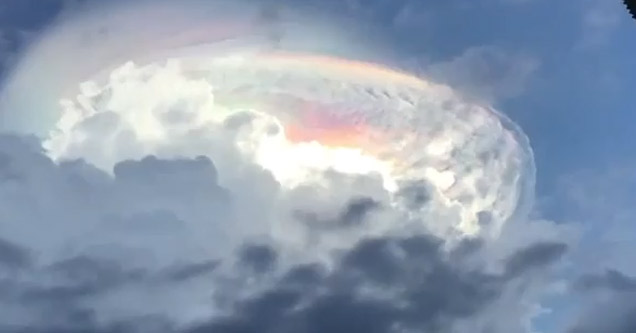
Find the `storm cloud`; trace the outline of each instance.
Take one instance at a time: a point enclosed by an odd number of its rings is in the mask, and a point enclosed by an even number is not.
[[[0,268],[3,275],[0,285],[3,331],[11,332],[391,332],[418,330],[453,332],[468,321],[478,327],[495,327],[494,332],[510,332],[493,324],[490,309],[512,292],[520,279],[528,283],[536,272],[544,271],[564,254],[566,244],[538,243],[514,250],[500,260],[491,261],[501,268],[493,270],[477,263],[489,257],[478,240],[464,240],[459,247],[430,234],[406,236],[367,236],[327,254],[328,261],[295,256],[274,239],[240,230],[240,238],[232,237],[239,225],[233,214],[233,209],[248,209],[254,203],[238,200],[231,189],[219,186],[213,162],[207,158],[183,159],[162,159],[154,157],[120,162],[110,175],[80,160],[56,164],[46,157],[32,139],[3,135],[0,139],[0,152],[3,156],[2,181],[0,185],[3,240],[0,244]],[[352,196],[340,212],[336,229],[365,227],[366,214],[386,208],[369,199]],[[238,240],[231,247],[229,239]]]

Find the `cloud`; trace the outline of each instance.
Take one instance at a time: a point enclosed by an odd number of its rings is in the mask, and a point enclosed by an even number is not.
[[[558,203],[558,211],[564,220],[573,221],[580,226],[582,240],[570,256],[572,263],[570,274],[574,277],[567,298],[576,304],[572,311],[571,317],[567,318],[568,325],[564,330],[573,333],[590,333],[595,332],[624,333],[634,331],[636,323],[633,319],[633,314],[636,309],[636,280],[633,276],[636,272],[636,267],[632,259],[625,254],[634,252],[635,235],[633,225],[636,214],[631,199],[636,189],[636,179],[632,173],[634,162],[627,159],[617,163],[582,169],[563,177],[557,185],[557,192],[551,201]]]
[[[636,310],[636,278],[628,276],[616,270],[608,270],[604,274],[596,275],[589,275],[585,276],[579,281],[580,293],[583,293],[585,304],[582,311],[569,331],[571,333],[592,333],[596,332],[619,333],[627,333],[636,331],[636,320],[633,315]]]
[[[149,154],[172,157],[204,155],[215,159],[217,168],[223,172],[223,182],[240,177],[243,154],[272,173],[275,181],[287,189],[309,179],[334,185],[343,180],[360,197],[368,197],[382,206],[395,199],[397,204],[419,214],[444,215],[455,221],[436,225],[438,232],[485,232],[496,234],[511,215],[524,213],[529,203],[534,179],[534,166],[527,140],[514,124],[496,111],[464,102],[448,88],[427,83],[420,85],[418,94],[406,88],[380,95],[374,91],[384,89],[371,78],[355,79],[350,89],[339,89],[336,82],[325,83],[325,89],[311,93],[304,89],[317,82],[299,72],[268,73],[270,67],[250,67],[251,61],[229,65],[220,58],[198,73],[209,72],[208,81],[193,75],[188,60],[137,66],[131,62],[117,68],[108,80],[84,82],[76,99],[65,101],[63,115],[45,143],[48,153],[58,160],[81,157],[107,171],[121,159],[138,159]],[[342,111],[343,122],[352,117],[357,122],[369,122],[369,132],[377,130],[379,135],[368,135],[364,129],[360,134],[360,149],[331,149],[309,142],[297,142],[289,136],[289,121],[304,121],[305,109],[295,107],[299,100],[314,105],[352,105],[352,114]],[[301,209],[304,195],[315,204],[322,198],[328,202],[303,211],[310,214],[334,204],[332,191],[300,186],[293,191],[298,198],[288,198]],[[237,107],[232,100],[245,100],[241,90],[255,91],[254,111],[249,104],[243,114],[253,113],[241,121]],[[349,224],[355,221],[355,215],[328,217]],[[274,86],[287,92],[290,97],[270,96]],[[252,83],[266,80],[281,74],[286,79],[257,85]],[[331,168],[338,172],[312,175],[310,170]],[[366,173],[363,177],[340,177],[338,173]],[[395,137],[393,127],[402,128],[410,134]],[[400,193],[392,199],[386,190],[400,188]],[[369,215],[373,218],[387,211],[375,208]],[[283,125],[274,110],[279,110],[287,117]],[[316,61],[316,66],[326,66],[334,61]],[[393,108],[406,108],[401,113],[385,112]],[[396,146],[389,143],[406,139],[405,145]],[[383,149],[382,158],[371,151]],[[267,60],[255,55],[256,64]],[[409,189],[408,183],[414,183],[419,190]],[[330,128],[315,131],[328,135]],[[347,191],[341,199],[349,200]],[[401,160],[405,163],[394,163],[390,160]],[[429,116],[415,110],[425,110]]]
[[[266,245],[247,245],[242,248],[240,252],[240,262],[253,273],[260,274],[273,270],[277,261],[277,253],[273,249]]]
[[[496,46],[481,46],[466,49],[462,54],[446,61],[431,64],[424,69],[425,73],[435,80],[450,85],[470,98],[492,103],[502,100],[516,97],[522,94],[540,66],[540,61],[533,56],[519,52],[512,52]]]
[[[220,262],[216,260],[211,260],[198,263],[182,264],[178,265],[171,269],[167,273],[167,278],[174,281],[179,282],[189,280],[208,275],[214,271],[219,266]]]
[[[380,238],[363,240],[344,255],[336,268],[326,274],[316,266],[307,266],[294,269],[271,287],[260,294],[241,301],[235,305],[233,314],[201,325],[188,331],[192,333],[205,332],[296,332],[300,333],[319,332],[376,332],[380,333],[406,331],[455,332],[456,325],[460,320],[477,316],[500,296],[509,281],[506,277],[463,268],[449,260],[450,255],[441,249],[442,241],[428,236],[406,238]],[[529,263],[529,266],[548,265],[559,257],[555,256],[542,263]],[[491,332],[509,332],[504,330],[491,330]]]
[[[117,165],[112,176],[81,161],[70,161],[57,165],[45,156],[34,141],[3,135],[0,139],[0,154],[2,161],[0,172],[0,214],[3,222],[0,249],[0,265],[4,278],[2,284],[7,291],[0,301],[3,315],[15,314],[1,321],[9,326],[14,320],[16,325],[66,324],[73,321],[69,314],[55,316],[63,309],[97,312],[99,320],[123,320],[128,317],[168,313],[175,320],[191,313],[196,304],[205,304],[206,295],[195,296],[203,285],[196,279],[214,273],[214,260],[231,253],[234,240],[224,234],[231,231],[242,238],[246,235],[239,230],[241,224],[232,222],[228,193],[216,183],[216,170],[208,158],[164,160],[150,157],[134,162],[128,160]]]
[[[360,45],[362,40],[374,45],[379,43],[377,36],[369,34],[368,25],[360,24],[361,16],[346,8],[341,1],[316,1],[243,0],[239,1],[221,0],[204,1],[194,0],[163,0],[103,1],[85,0],[85,5],[65,5],[66,11],[62,10],[62,0],[45,1],[46,5],[37,1],[13,1],[12,5],[25,9],[30,14],[18,13],[10,17],[34,17],[43,12],[50,14],[44,21],[51,23],[51,18],[58,17],[45,29],[39,28],[40,35],[26,48],[6,79],[0,97],[1,108],[13,110],[11,114],[3,114],[0,129],[45,135],[58,118],[56,111],[60,97],[75,93],[78,83],[92,78],[103,71],[131,60],[140,61],[177,54],[194,46],[217,44],[223,48],[229,45],[245,51],[270,50],[276,48],[292,51],[334,50],[341,55],[357,56],[375,46]],[[17,96],[32,91],[34,86],[39,95],[38,101],[30,101]],[[272,12],[280,14],[280,21],[275,24],[267,17],[269,8],[275,8]],[[167,19],[174,21],[169,27],[155,24]],[[53,11],[47,7],[61,7]],[[281,31],[271,31],[278,26]],[[313,38],[307,39],[309,33]]]
[[[372,213],[382,209],[382,203],[375,199],[370,197],[354,197],[349,200],[346,205],[334,218],[330,218],[326,220],[318,213],[307,210],[297,210],[294,214],[298,219],[316,228],[335,228],[358,227],[366,222]]]
[[[0,3],[0,77],[4,79],[4,75],[10,72],[12,67],[18,63],[20,57],[29,44],[35,40],[42,30],[54,21],[56,17],[62,13],[67,9],[72,9],[71,3],[82,0],[54,0],[40,1],[26,0],[22,1],[10,0]]]
[[[636,291],[636,278],[630,278],[621,272],[611,269],[606,271],[604,275],[588,275],[583,277],[580,282],[579,285],[582,290],[601,289],[606,289],[619,292],[622,291]]]
[[[14,269],[17,268],[23,268],[28,267],[31,263],[30,253],[24,249],[6,240],[0,239],[0,266],[2,266]]]
[[[352,236],[344,230],[367,229],[375,214],[391,209],[373,200],[350,193],[344,205],[316,212],[316,219],[326,221],[333,215],[337,224],[322,230],[293,218],[294,205],[288,206],[290,219],[324,236],[320,241],[341,239],[349,242],[335,247],[312,244],[313,237],[296,239],[303,247],[292,246],[271,230],[282,215],[261,215],[259,220],[243,220],[237,212],[258,207],[260,203],[242,196],[240,182],[224,188],[218,184],[219,175],[212,161],[205,157],[164,159],[153,157],[118,162],[110,174],[80,160],[55,163],[44,155],[36,140],[4,135],[0,137],[0,179],[0,215],[4,219],[0,252],[0,308],[5,332],[183,332],[391,332],[404,329],[445,331],[460,330],[467,325],[497,332],[511,332],[523,326],[518,297],[510,297],[519,290],[518,282],[532,286],[563,254],[565,245],[528,239],[528,247],[512,247],[492,241],[467,240],[458,245],[421,231],[415,235],[384,235]],[[262,169],[254,168],[249,189],[268,185],[268,179]],[[537,301],[540,293],[524,287],[528,302]],[[492,323],[506,314],[513,316],[509,323]],[[340,181],[338,191],[348,194],[346,182]],[[307,196],[301,202],[307,207],[315,207]]]
[[[239,147],[258,144],[254,133],[274,136],[284,129],[267,115],[231,116],[219,124],[211,120],[223,111],[213,103],[223,99],[218,86],[201,79],[202,73],[189,76],[174,62],[136,66],[128,62],[103,81],[84,82],[76,99],[63,101],[63,114],[44,146],[36,139],[0,136],[0,219],[4,220],[0,234],[0,329],[9,332],[300,332],[403,332],[429,330],[440,332],[522,332],[528,329],[527,321],[551,280],[550,272],[569,247],[552,224],[525,220],[534,179],[532,155],[522,132],[498,112],[467,103],[448,88],[423,82],[424,92],[363,89],[346,90],[309,88],[308,94],[339,98],[375,110],[411,106],[431,113],[421,116],[423,139],[416,143],[431,143],[431,156],[417,161],[409,151],[402,158],[413,166],[428,166],[427,180],[401,183],[398,191],[390,194],[379,174],[349,174],[335,170],[314,171],[304,184],[291,186]],[[53,110],[61,89],[76,90],[74,85],[97,69],[165,48],[163,36],[175,36],[170,29],[187,30],[186,44],[233,22],[230,34],[244,36],[243,24],[250,20],[251,10],[214,26],[208,11],[164,1],[146,13],[153,24],[165,15],[180,22],[166,31],[139,29],[138,8],[119,15],[90,15],[57,27],[34,48],[20,68],[13,92],[37,91],[46,95],[27,100],[9,92],[15,103],[35,101],[42,104],[26,110]],[[490,101],[510,98],[522,93],[538,62],[528,57],[493,47],[472,48],[458,58],[429,68],[439,81],[457,85],[469,95]],[[252,87],[270,87],[267,81],[240,68],[227,77],[252,83]],[[269,160],[289,174],[292,153]],[[382,129],[393,130],[392,112],[376,113]],[[400,6],[387,2],[377,6],[387,9],[385,20],[394,20]],[[55,84],[41,82],[40,65],[54,71]],[[465,224],[484,231],[469,239],[462,231]],[[302,87],[298,80],[276,80],[277,87]],[[62,54],[72,54],[86,61],[68,64]],[[300,30],[294,36],[299,42],[307,39]],[[109,57],[115,54],[131,55],[125,59]],[[90,44],[97,34],[101,43]],[[49,59],[62,60],[54,66]]]
[[[535,267],[542,267],[558,258],[562,257],[567,249],[567,245],[563,243],[553,242],[539,242],[520,250],[507,261],[505,270],[507,275],[513,277],[526,273],[526,271]]]

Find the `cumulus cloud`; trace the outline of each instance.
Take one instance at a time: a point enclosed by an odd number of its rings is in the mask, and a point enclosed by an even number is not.
[[[165,0],[144,8],[144,3],[117,10],[106,9],[61,23],[33,47],[13,75],[0,107],[17,112],[16,123],[2,122],[9,129],[18,123],[46,135],[43,142],[29,137],[0,135],[0,330],[8,332],[189,332],[405,332],[431,330],[438,332],[525,332],[547,285],[553,282],[553,268],[569,247],[566,232],[546,221],[528,221],[535,169],[526,137],[509,119],[490,108],[467,102],[449,88],[378,66],[331,57],[293,56],[272,52],[260,40],[262,7],[202,5],[174,6],[180,2]],[[520,94],[536,65],[531,58],[517,58],[496,48],[474,48],[459,58],[429,68],[433,77],[488,101]],[[276,47],[305,52],[340,47],[323,31],[302,20],[303,29],[293,29]],[[333,147],[326,138],[311,136],[322,122],[338,130],[365,129],[365,141],[353,147]],[[377,3],[392,21],[401,4]],[[41,68],[50,69],[54,84],[42,80]],[[233,39],[222,47],[198,44]],[[168,14],[175,26],[157,26]],[[20,98],[35,89],[43,98]],[[147,9],[148,22],[138,20],[138,13]],[[300,138],[292,138],[293,126],[301,127]],[[33,123],[28,112],[41,112]],[[68,61],[67,53],[85,61]],[[265,11],[266,21],[278,15]],[[307,46],[307,33],[316,36]],[[46,117],[56,118],[53,129]]]
[[[1,174],[0,190],[3,239],[0,243],[0,304],[5,332],[33,332],[253,332],[387,332],[428,329],[452,332],[466,325],[505,332],[521,328],[497,323],[501,305],[519,282],[535,280],[529,272],[541,272],[562,255],[566,245],[555,243],[530,243],[527,248],[507,248],[498,258],[487,253],[491,245],[470,241],[451,247],[442,239],[428,234],[353,238],[353,243],[319,258],[299,251],[293,256],[277,236],[260,232],[276,223],[263,216],[245,226],[236,212],[258,207],[259,203],[242,196],[240,188],[219,186],[213,161],[203,157],[192,159],[161,159],[154,157],[119,162],[110,175],[80,160],[56,164],[43,154],[36,141],[7,135],[0,137]],[[352,195],[335,215],[331,233],[342,233],[344,228],[363,228],[374,211],[387,209],[373,200]],[[267,183],[266,171],[254,167],[255,177],[265,178],[252,183],[252,189]],[[319,220],[328,218],[329,209],[313,215]],[[500,268],[496,269],[476,263],[485,260]]]
[[[341,68],[331,68],[338,59],[284,58],[257,54],[231,58],[217,57],[202,67],[190,68],[186,60],[140,66],[130,63],[117,68],[106,82],[92,81],[83,84],[77,97],[64,102],[63,114],[45,144],[49,154],[58,159],[82,157],[108,171],[120,159],[144,157],[147,153],[168,156],[192,156],[199,154],[213,157],[224,174],[224,180],[235,179],[236,163],[245,154],[272,173],[276,180],[288,188],[306,180],[331,183],[339,182],[337,173],[379,175],[379,181],[354,181],[357,193],[386,204],[389,200],[414,212],[418,201],[427,201],[416,214],[447,215],[448,225],[436,225],[440,232],[452,232],[453,227],[467,233],[482,231],[496,234],[506,220],[518,212],[523,212],[531,202],[534,167],[527,140],[514,124],[494,110],[464,102],[447,88],[420,81],[413,86],[398,82],[385,88],[378,80],[386,71],[376,75],[341,78],[351,82],[342,89],[329,75],[318,78],[308,76],[303,62],[309,61],[337,76],[347,72]],[[315,133],[345,131],[353,133],[359,149],[330,149],[311,142],[290,143],[289,126],[305,126],[313,117],[319,117]],[[301,187],[295,192],[300,195],[319,196],[332,195]],[[409,191],[408,183],[421,184],[425,194]],[[337,171],[316,177],[312,170],[327,168]],[[288,63],[289,71],[275,72],[278,62]],[[349,122],[362,124],[368,128],[355,129]],[[314,84],[324,84],[324,89],[314,90]],[[385,189],[396,193],[391,199]]]
[[[238,303],[233,315],[198,326],[190,332],[388,332],[431,330],[438,332],[450,332],[458,321],[477,315],[498,297],[507,282],[505,278],[477,271],[466,270],[451,262],[448,257],[456,254],[441,251],[441,240],[428,236],[405,238],[385,238],[364,240],[345,254],[337,267],[326,275],[317,266],[303,266],[292,270],[270,289],[261,294]]]

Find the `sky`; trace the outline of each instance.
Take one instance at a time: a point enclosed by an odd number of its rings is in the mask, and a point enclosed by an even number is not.
[[[636,331],[636,265],[633,257],[636,241],[636,150],[633,145],[636,74],[636,24],[619,0],[339,0],[253,0],[220,15],[196,9],[215,8],[212,1],[190,0],[174,13],[169,0],[121,1],[4,0],[0,5],[0,86],[11,102],[0,104],[0,273],[0,329],[4,332],[222,332],[453,332],[627,333]],[[269,126],[272,119],[260,114],[249,123],[252,132],[199,131],[210,119],[198,111],[215,103],[208,86],[172,67],[123,66],[114,71],[108,88],[86,88],[74,104],[53,105],[60,87],[78,87],[84,70],[99,63],[89,52],[123,55],[115,67],[146,51],[150,54],[165,44],[133,44],[135,36],[177,36],[181,28],[202,27],[183,38],[209,38],[208,34],[229,32],[243,34],[264,9],[299,10],[292,15],[301,28],[288,31],[280,46],[381,63],[452,89],[423,88],[417,92],[432,101],[430,114],[443,131],[476,126],[484,135],[471,137],[464,161],[456,157],[437,160],[456,173],[458,186],[452,191],[437,183],[429,185],[410,184],[397,194],[406,210],[395,209],[392,195],[376,177],[339,171],[311,171],[321,185],[287,186],[294,151],[262,161],[283,146],[263,151],[254,129]],[[120,20],[138,28],[129,38],[113,23],[97,33],[83,49],[64,38],[108,16],[111,4],[118,8],[135,8]],[[314,91],[362,105],[370,101],[368,95],[343,94],[325,83]],[[476,167],[486,190],[466,190],[473,178],[462,166]],[[462,214],[478,208],[497,223],[467,220]],[[468,196],[459,214],[442,203]],[[311,153],[338,167],[328,148]],[[477,234],[458,236],[448,230],[466,231],[473,221],[480,228]],[[269,30],[277,19],[265,16],[255,29]],[[42,126],[63,128],[62,132],[43,137]],[[393,154],[403,160],[418,155],[414,150]],[[313,63],[324,77],[332,76],[324,64]],[[522,182],[506,182],[509,173],[521,176]],[[510,199],[529,209],[509,209]],[[484,112],[478,105],[491,105],[498,113]],[[245,79],[263,83],[269,74]],[[173,26],[154,19],[168,17],[175,20]],[[13,89],[16,75],[27,83]],[[500,130],[498,122],[515,124]],[[476,157],[490,151],[491,160]],[[180,112],[171,115],[172,102]],[[295,83],[284,89],[301,90]],[[397,105],[389,95],[389,108]]]

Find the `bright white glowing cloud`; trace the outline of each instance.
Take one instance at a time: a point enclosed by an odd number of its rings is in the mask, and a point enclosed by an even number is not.
[[[94,12],[64,22],[42,39],[23,60],[1,95],[5,110],[14,110],[16,122],[46,135],[45,148],[57,159],[84,158],[106,170],[121,160],[153,154],[161,156],[211,156],[219,166],[221,175],[232,173],[228,157],[219,153],[220,138],[272,173],[285,187],[296,187],[327,168],[348,174],[379,174],[394,206],[407,205],[399,200],[402,187],[417,184],[426,186],[430,202],[416,209],[404,208],[412,219],[445,220],[441,233],[456,229],[472,235],[484,227],[494,236],[507,220],[528,207],[534,179],[532,155],[525,136],[504,116],[489,108],[465,102],[449,88],[381,66],[329,56],[335,53],[364,58],[362,50],[352,51],[338,34],[318,33],[319,22],[307,22],[297,30],[298,15],[273,22],[264,22],[259,8],[248,4],[219,2],[213,5],[193,1],[191,6],[177,6],[171,1],[100,9],[99,19]],[[284,29],[286,40],[274,49],[267,37],[271,29]],[[229,124],[241,115],[253,118],[249,125],[228,130]],[[167,16],[174,17],[175,25],[159,25]],[[58,118],[55,126],[45,125],[48,117]],[[26,98],[35,89],[41,98]],[[135,19],[142,9],[146,20]]]
[[[0,205],[0,213],[13,217],[5,235],[44,254],[44,266],[81,254],[97,254],[162,274],[179,264],[229,258],[247,240],[262,237],[275,244],[284,265],[317,260],[332,264],[334,250],[347,250],[364,237],[407,236],[432,233],[455,241],[455,236],[478,235],[496,240],[507,222],[524,215],[531,204],[535,165],[527,139],[515,124],[492,108],[467,102],[450,88],[381,64],[384,57],[374,45],[364,47],[347,42],[357,32],[332,21],[329,28],[319,20],[286,8],[280,21],[267,19],[260,7],[247,2],[163,0],[105,6],[62,20],[30,48],[0,93],[3,128],[40,135],[47,154],[58,166],[38,155],[35,162],[8,147],[1,146],[27,181],[0,189],[0,197],[13,198],[20,194],[33,209]],[[185,284],[142,287],[134,283],[87,301],[104,320],[165,313],[177,323],[187,323],[224,309],[204,296],[227,276]],[[354,199],[369,198],[380,207],[359,224],[335,226]],[[39,227],[48,231],[34,241],[29,235]],[[80,157],[102,170],[68,161]],[[41,226],[44,216],[58,224]],[[230,261],[223,274],[233,275]],[[162,162],[147,155],[177,160]],[[137,260],[130,247],[142,253]],[[42,193],[29,193],[38,185]]]
[[[489,229],[496,234],[502,224],[514,214],[532,175],[530,157],[522,137],[512,128],[503,125],[498,114],[489,109],[464,103],[449,89],[376,66],[324,57],[256,53],[235,58],[206,56],[206,60],[185,58],[162,65],[158,63],[140,67],[130,63],[114,71],[106,82],[85,82],[76,101],[64,100],[64,111],[56,129],[44,145],[55,158],[85,158],[106,170],[122,159],[140,158],[148,154],[168,154],[167,147],[176,155],[192,156],[202,154],[221,160],[210,148],[193,142],[205,142],[191,133],[210,133],[230,135],[239,151],[271,172],[286,187],[297,186],[328,169],[350,174],[378,174],[398,205],[399,187],[411,184],[423,184],[428,187],[431,201],[417,212],[410,210],[418,218],[444,215],[448,224],[468,233],[478,232],[483,219],[489,219]],[[232,172],[221,167],[221,175]]]

